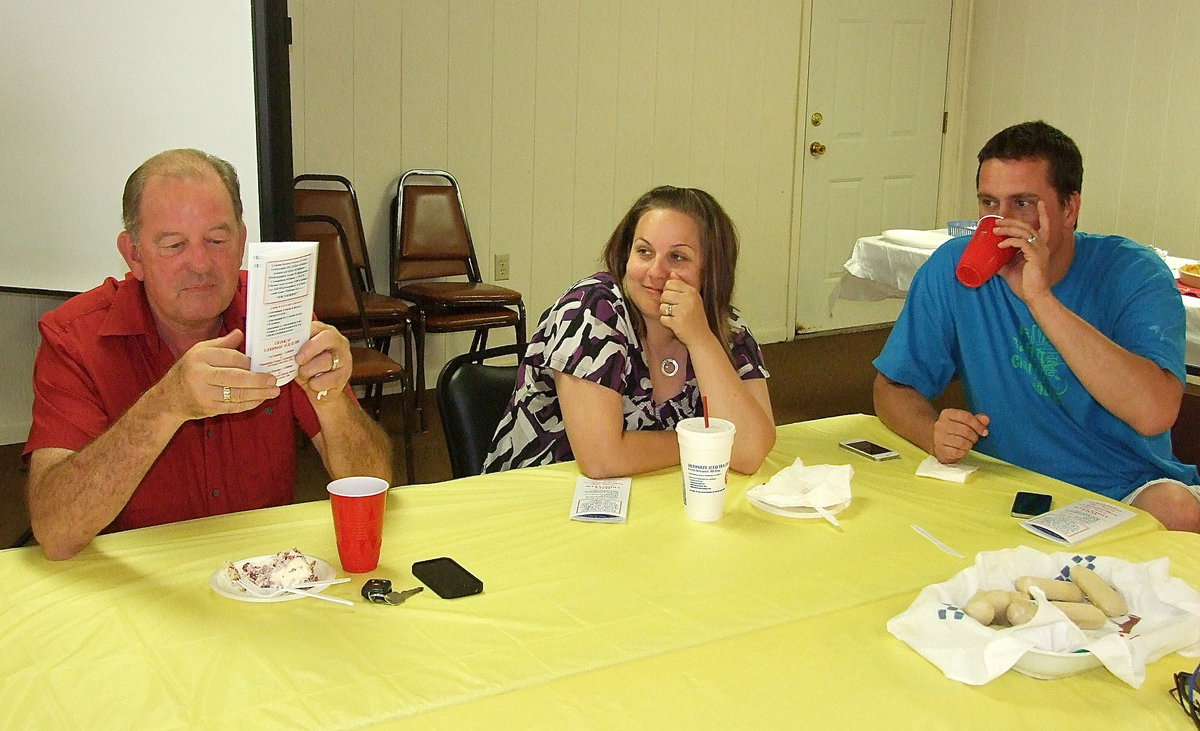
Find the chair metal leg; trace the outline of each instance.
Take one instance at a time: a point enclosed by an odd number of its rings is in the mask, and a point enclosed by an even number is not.
[[[415,484],[416,480],[415,473],[415,463],[413,445],[413,411],[411,407],[411,401],[408,394],[402,394],[401,408],[402,424],[402,434],[405,462],[406,484]]]
[[[515,326],[515,342],[520,352],[519,360],[523,358],[526,347],[526,316],[523,301],[517,303],[518,315],[518,320]]]
[[[414,330],[415,352],[415,367],[414,388],[412,396],[417,418],[418,431],[422,433],[427,431],[426,419],[422,401],[425,388],[425,372],[424,368],[425,354],[426,324],[425,311],[418,309],[417,327]]]
[[[374,413],[374,417],[377,422],[381,420],[383,391],[383,384],[375,384],[372,396],[372,408]]]
[[[11,548],[16,548],[24,546],[27,543],[33,538],[33,532],[31,528],[24,531],[10,547]]]

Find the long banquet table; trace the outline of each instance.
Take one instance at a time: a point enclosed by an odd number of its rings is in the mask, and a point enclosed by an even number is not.
[[[971,564],[975,553],[1025,544],[1046,552],[1066,549],[1024,531],[1008,512],[1017,489],[1047,491],[1059,507],[1091,493],[980,455],[968,458],[982,468],[966,485],[913,476],[922,454],[867,415],[850,415],[780,427],[777,446],[756,476],[731,475],[726,517],[716,524],[691,523],[682,512],[677,468],[634,478],[627,524],[582,523],[567,519],[578,468],[572,463],[391,490],[379,576],[392,578],[397,588],[413,587],[412,561],[450,555],[484,580],[484,594],[446,601],[425,590],[397,608],[358,601],[353,608],[307,599],[265,605],[234,601],[209,590],[208,577],[226,561],[295,547],[338,564],[328,507],[324,501],[222,516],[99,537],[79,557],[55,564],[34,547],[0,551],[4,676],[0,684],[0,728],[208,727],[520,726],[852,726],[961,727],[1003,725],[1186,728],[1191,724],[1168,693],[1172,674],[1197,662],[1172,654],[1150,665],[1145,684],[1135,691],[1103,669],[1047,682],[1010,672],[979,688],[952,681],[885,630],[885,621],[907,608],[921,587],[944,580]],[[853,504],[838,516],[843,526],[766,514],[748,503],[743,493],[800,456],[808,464],[853,464]],[[1081,545],[1081,551],[1139,561],[1169,555],[1173,574],[1200,587],[1200,536],[1168,532],[1141,512],[1135,518]],[[838,448],[838,441],[866,437],[900,451],[901,459],[876,464]],[[968,558],[949,556],[912,530],[917,523]],[[365,575],[326,592],[355,599]]]

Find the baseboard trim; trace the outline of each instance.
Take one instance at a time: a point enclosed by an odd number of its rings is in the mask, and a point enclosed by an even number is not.
[[[886,329],[890,329],[894,326],[895,322],[884,322],[843,328],[815,331],[797,332],[793,338],[797,340],[828,336],[842,335]]]

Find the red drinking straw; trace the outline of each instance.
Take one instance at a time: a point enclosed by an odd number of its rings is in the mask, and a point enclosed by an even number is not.
[[[704,423],[705,429],[709,429],[709,416],[708,403],[707,396],[702,396],[702,408],[704,419]]]

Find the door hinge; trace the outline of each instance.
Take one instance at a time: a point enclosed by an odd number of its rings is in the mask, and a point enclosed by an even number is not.
[[[942,134],[946,134],[948,129],[948,112],[943,111],[942,130]]]

